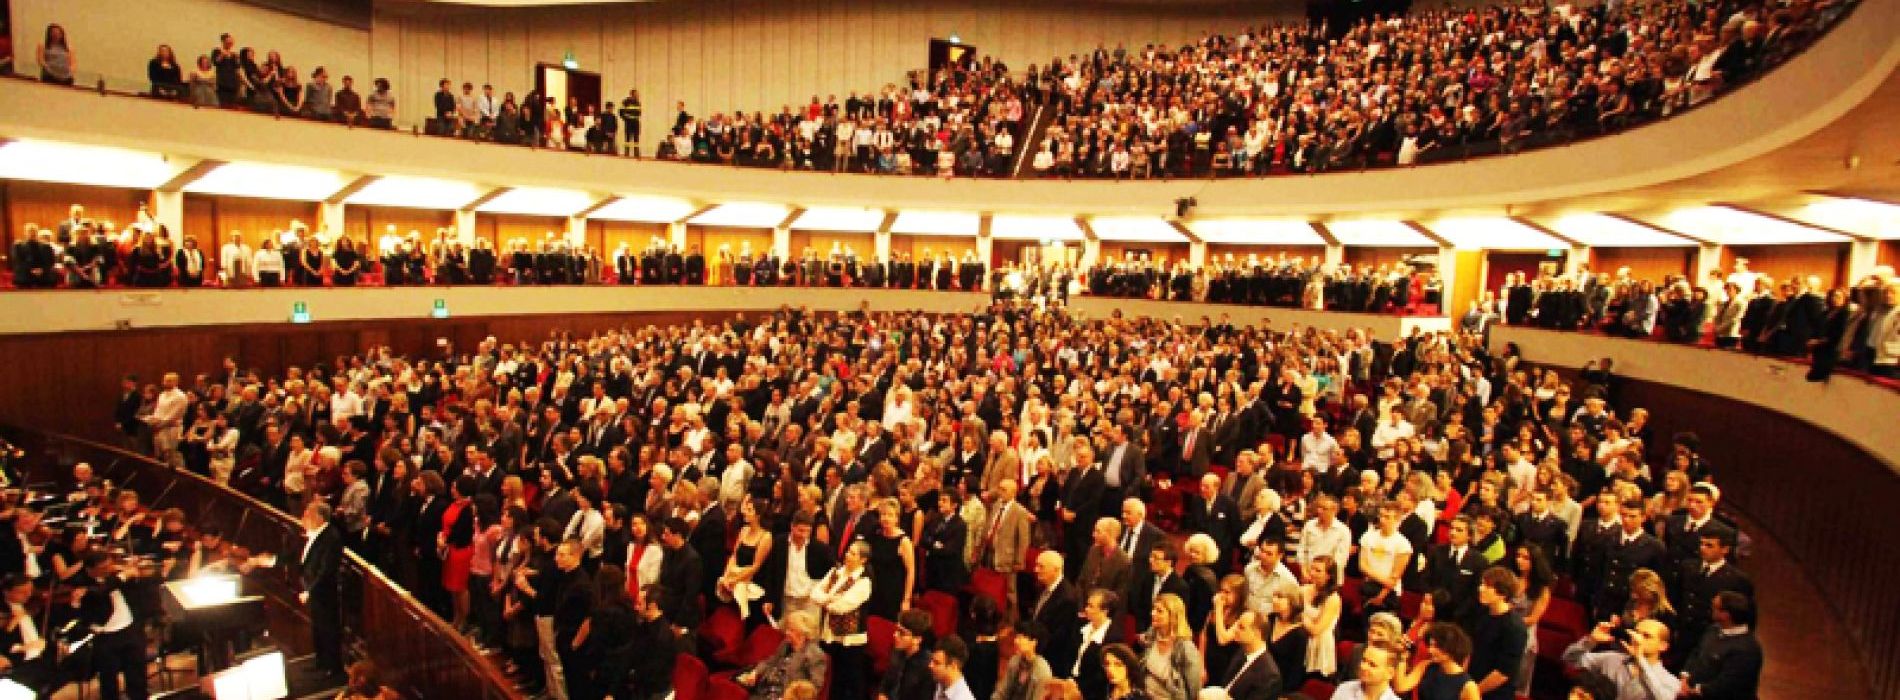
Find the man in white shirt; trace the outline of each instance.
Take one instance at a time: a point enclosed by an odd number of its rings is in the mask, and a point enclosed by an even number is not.
[[[1377,450],[1377,454],[1380,459],[1390,459],[1395,452],[1394,443],[1414,436],[1415,432],[1414,426],[1398,411],[1390,411],[1386,422],[1379,425],[1371,437],[1371,445]]]
[[[1395,606],[1402,591],[1402,579],[1411,560],[1413,549],[1408,539],[1397,531],[1398,522],[1403,517],[1402,506],[1395,500],[1387,500],[1379,507],[1377,528],[1366,532],[1359,541],[1359,568],[1369,584],[1377,586],[1378,591],[1366,599],[1366,606],[1387,609]]]
[[[1380,641],[1368,645],[1362,653],[1357,678],[1342,683],[1331,696],[1332,700],[1400,700],[1394,691],[1391,684],[1399,665],[1403,660],[1403,652],[1392,642]]]
[[[182,437],[182,422],[189,404],[189,397],[179,388],[180,378],[177,373],[166,373],[162,379],[162,388],[153,411],[145,420],[152,431],[154,450],[159,459],[178,467],[182,467],[182,460],[178,454],[177,447]]]
[[[726,447],[726,464],[720,476],[719,502],[726,512],[736,514],[754,473],[754,468],[744,457],[744,445],[738,442],[733,442]]]
[[[1299,443],[1303,469],[1319,472],[1327,470],[1332,464],[1339,447],[1335,439],[1327,433],[1325,420],[1316,416],[1311,421],[1311,430],[1300,438]]]
[[[1315,500],[1312,510],[1314,514],[1303,527],[1298,560],[1303,570],[1310,568],[1316,558],[1322,555],[1330,556],[1336,568],[1334,580],[1341,581],[1344,577],[1344,571],[1351,549],[1351,527],[1335,518],[1338,508],[1338,502],[1329,495],[1322,495]]]
[[[339,426],[348,425],[352,417],[363,414],[364,408],[364,403],[359,391],[360,387],[344,378],[338,377],[335,382],[335,389],[331,398],[331,412],[332,420]]]
[[[233,230],[226,241],[220,248],[219,264],[223,285],[230,287],[242,287],[251,286],[254,251],[243,241],[242,232]]]
[[[564,531],[562,540],[579,540],[583,546],[583,554],[588,562],[597,561],[602,553],[605,530],[605,521],[598,508],[601,498],[599,483],[589,482],[583,484],[573,492],[578,510],[570,518]]]

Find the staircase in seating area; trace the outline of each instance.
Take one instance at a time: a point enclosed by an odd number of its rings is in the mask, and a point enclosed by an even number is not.
[[[1049,99],[1037,103],[1024,131],[1017,140],[1017,145],[1010,177],[1017,178],[1034,175],[1031,167],[1033,154],[1040,148],[1048,127],[1056,111],[1051,107]]]

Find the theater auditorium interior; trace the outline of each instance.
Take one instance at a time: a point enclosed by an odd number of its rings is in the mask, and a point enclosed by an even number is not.
[[[0,0],[0,635],[0,697],[414,700],[1900,700],[1900,472],[1900,0]]]

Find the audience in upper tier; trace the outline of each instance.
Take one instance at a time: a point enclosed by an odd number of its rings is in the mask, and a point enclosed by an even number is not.
[[[1852,0],[1722,0],[1698,5],[1660,2],[1495,6],[1373,18],[1342,27],[1306,23],[1247,28],[1232,36],[1214,34],[1177,48],[1149,43],[1139,51],[1099,46],[1085,57],[1071,54],[1017,74],[990,57],[947,65],[934,73],[914,69],[904,80],[839,101],[835,94],[800,107],[693,115],[681,101],[671,126],[651,145],[657,158],[769,168],[951,176],[1161,177],[1270,174],[1420,163],[1520,150],[1618,130],[1690,108],[1787,60],[1843,15]],[[274,50],[260,54],[225,33],[209,53],[195,57],[189,76],[169,46],[161,45],[148,65],[152,96],[390,129],[399,115],[386,79],[367,97],[357,94],[352,75],[335,88],[323,66],[302,75]],[[599,153],[641,155],[644,106],[636,89],[616,104],[557,103],[532,90],[523,95],[442,79],[422,128],[431,134]],[[65,30],[49,24],[37,54],[43,81],[72,84],[75,59]],[[1043,133],[1030,123],[1045,102],[1050,109]]]
[[[1745,540],[1718,512],[1720,467],[1703,462],[1695,435],[1655,436],[1643,408],[1611,405],[1594,385],[1545,395],[1557,375],[1487,351],[1475,335],[1417,333],[1388,341],[1363,331],[1273,330],[1119,318],[1080,321],[1055,308],[1000,301],[972,315],[814,314],[788,307],[768,316],[479,346],[411,359],[382,348],[264,377],[228,358],[220,371],[143,388],[131,377],[115,419],[140,449],[285,507],[332,503],[345,541],[473,639],[505,653],[507,671],[552,697],[652,697],[665,694],[677,650],[734,673],[711,680],[734,697],[803,697],[828,681],[832,699],[1035,698],[1066,682],[1084,699],[1197,698],[1205,688],[1253,700],[1302,691],[1315,699],[1390,686],[1430,700],[1513,695],[1565,683],[1565,664],[1584,669],[1583,696],[1651,677],[1658,697],[1753,698],[1762,662],[1753,634],[1753,588],[1736,555]]]
[[[1667,275],[1659,282],[1634,279],[1626,267],[1611,275],[1579,267],[1574,273],[1508,274],[1502,286],[1468,308],[1460,321],[1466,332],[1478,332],[1491,322],[1565,330],[1591,330],[1632,337],[1743,350],[1787,358],[1807,357],[1811,365],[1809,380],[1824,380],[1838,367],[1889,378],[1900,377],[1900,280],[1891,266],[1881,266],[1849,286],[1828,288],[1816,274],[1779,281],[1750,269],[1750,259],[1737,256],[1729,273],[1712,269],[1699,287],[1685,276]]]

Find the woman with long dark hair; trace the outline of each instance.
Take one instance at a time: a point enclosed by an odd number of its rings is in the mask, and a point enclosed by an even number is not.
[[[73,85],[76,62],[74,54],[69,44],[66,31],[61,24],[47,24],[43,40],[38,49],[37,59],[41,69],[41,81],[49,83],[67,85]]]

